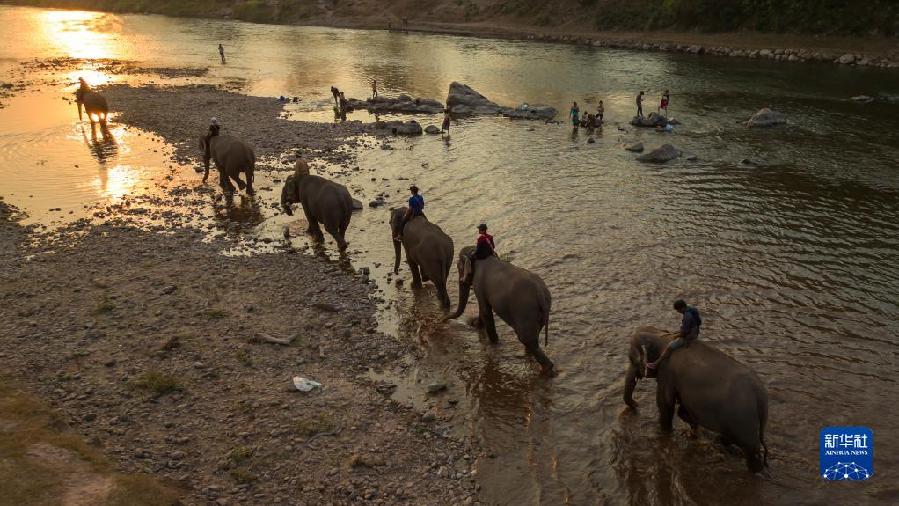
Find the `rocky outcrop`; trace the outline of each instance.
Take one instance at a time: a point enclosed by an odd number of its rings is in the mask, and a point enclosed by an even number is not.
[[[372,113],[412,113],[437,114],[443,111],[444,107],[439,101],[433,99],[419,98],[413,98],[404,94],[402,94],[397,97],[378,97],[362,100],[352,98],[347,100],[347,105],[350,110],[358,110],[365,109]]]
[[[497,114],[501,112],[503,108],[485,97],[471,88],[470,86],[456,82],[451,82],[449,89],[446,104],[452,113],[461,115],[472,114]]]
[[[375,123],[375,127],[380,130],[387,130],[395,135],[412,136],[422,135],[423,131],[421,125],[416,121],[413,120],[409,121],[380,121]]]
[[[446,102],[447,106],[454,115],[501,114],[509,118],[520,119],[542,120],[547,121],[552,119],[556,114],[556,109],[546,105],[535,105],[523,104],[515,108],[501,106],[491,101],[467,85],[456,82],[452,82],[450,86]]]
[[[551,106],[545,105],[535,105],[523,104],[515,108],[505,108],[502,112],[503,116],[515,119],[520,119],[541,120],[548,121],[555,117],[557,110]]]
[[[664,127],[668,125],[668,118],[653,112],[646,116],[640,117],[636,116],[631,120],[631,125],[639,127],[655,128],[656,127]]]
[[[768,108],[763,108],[750,118],[747,123],[747,126],[752,127],[769,127],[786,123],[786,116],[783,114],[772,110]]]
[[[681,153],[676,148],[669,144],[665,144],[660,147],[650,152],[637,157],[638,161],[646,163],[664,163],[679,157]]]

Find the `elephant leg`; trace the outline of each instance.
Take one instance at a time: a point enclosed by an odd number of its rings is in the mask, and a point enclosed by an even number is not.
[[[247,185],[240,177],[240,172],[236,170],[235,170],[230,173],[233,174],[230,179],[232,179],[236,182],[238,187],[240,190],[244,190],[247,186]]]
[[[492,307],[488,304],[479,300],[479,317],[487,336],[492,344],[496,344],[498,341],[498,335],[495,326],[495,321]]]
[[[245,172],[246,177],[246,190],[247,194],[252,195],[256,193],[253,187],[254,175],[254,171],[252,167]]]
[[[416,263],[408,259],[408,253],[407,255],[407,262],[411,270],[413,279],[412,282],[412,287],[417,288],[422,288],[422,282],[420,266]]]
[[[309,222],[308,232],[316,241],[320,242],[324,242],[324,235],[320,227],[319,222],[307,214],[307,219]]]
[[[659,413],[659,421],[661,428],[665,431],[671,431],[673,428],[673,418],[675,410],[675,396],[671,388],[663,384],[661,379],[657,379],[658,383],[656,395],[657,405]]]
[[[436,282],[436,286],[438,294],[438,298],[443,308],[446,309],[450,308],[451,304],[451,300],[449,297],[445,282],[440,282]]]
[[[690,425],[691,429],[691,433],[690,437],[694,439],[698,438],[699,434],[699,428],[698,424],[692,416],[689,413],[682,404],[678,404],[677,415],[686,423]]]
[[[526,350],[540,365],[543,371],[551,374],[554,368],[554,364],[543,351],[539,346],[540,332],[543,326],[535,322],[524,325],[516,325],[515,331],[521,343],[525,346]]]
[[[235,189],[229,180],[229,179],[225,173],[222,169],[217,167],[219,174],[219,179],[221,187],[225,193],[234,193]]]
[[[339,226],[333,223],[333,221],[331,222],[325,223],[325,229],[332,237],[337,243],[340,250],[342,251],[346,249],[347,245],[345,240],[340,232]]]

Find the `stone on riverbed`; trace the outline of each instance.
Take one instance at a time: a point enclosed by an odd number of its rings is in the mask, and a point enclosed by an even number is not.
[[[396,97],[378,97],[362,100],[352,98],[347,101],[348,109],[365,109],[373,113],[387,113],[391,112],[402,113],[415,113],[436,114],[442,112],[445,107],[438,101],[433,99],[421,98],[413,98],[407,95],[403,94]]]
[[[637,157],[638,161],[646,163],[664,163],[679,157],[681,153],[676,148],[669,144],[665,144],[660,147],[646,154]]]
[[[555,117],[557,112],[555,108],[547,105],[535,105],[523,104],[515,108],[504,108],[502,112],[503,116],[515,119],[550,120]]]
[[[642,142],[636,142],[638,143],[634,143],[626,145],[625,148],[626,150],[634,152],[643,152],[644,150],[644,146]]]
[[[380,130],[387,130],[391,132],[395,135],[415,136],[422,135],[423,131],[420,125],[417,121],[411,120],[409,121],[380,121],[375,123],[376,128]]]
[[[423,130],[428,134],[435,135],[440,133],[440,129],[434,125],[429,125]]]
[[[772,110],[768,108],[763,108],[750,118],[747,123],[748,127],[769,127],[786,123],[786,116],[783,114]]]
[[[658,127],[665,127],[668,123],[668,121],[665,117],[653,112],[646,116],[643,117],[635,116],[630,123],[634,126],[651,128]]]

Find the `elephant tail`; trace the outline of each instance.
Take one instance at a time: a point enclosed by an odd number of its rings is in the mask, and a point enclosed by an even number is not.
[[[548,347],[548,341],[549,319],[549,314],[547,311],[544,316],[544,330],[545,334],[544,341],[544,347]]]
[[[759,400],[759,439],[763,450],[762,455],[762,462],[764,467],[768,467],[767,456],[768,458],[768,449],[765,440],[765,430],[767,419],[767,398],[763,400]]]

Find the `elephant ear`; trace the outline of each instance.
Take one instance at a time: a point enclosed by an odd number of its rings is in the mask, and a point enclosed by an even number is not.
[[[472,260],[469,255],[461,255],[459,260],[460,264],[460,282],[470,284],[473,276],[473,271]]]

